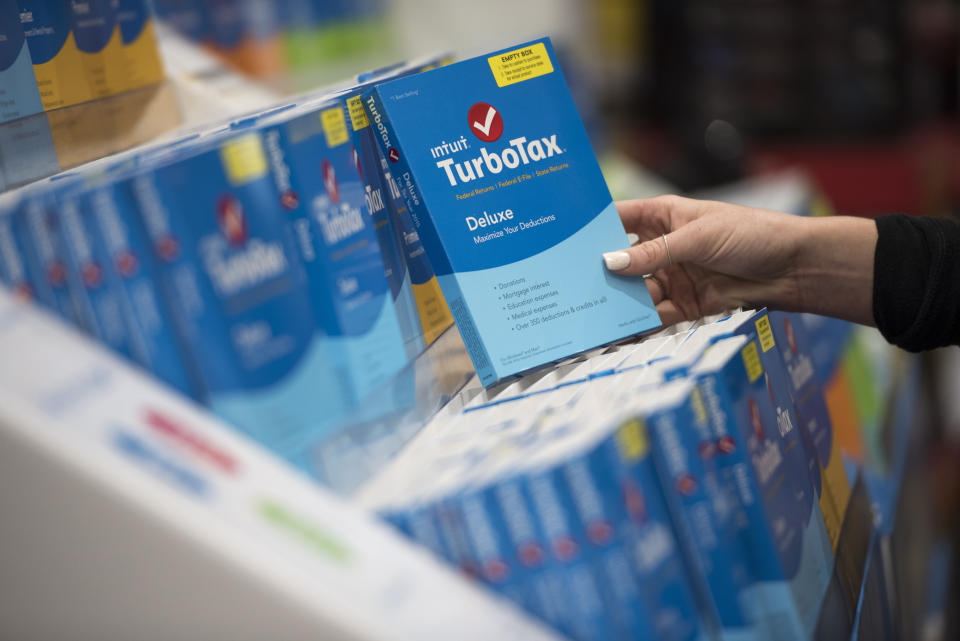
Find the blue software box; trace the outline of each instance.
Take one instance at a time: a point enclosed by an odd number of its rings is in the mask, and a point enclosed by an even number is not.
[[[408,209],[483,385],[489,386],[504,378],[600,345],[660,326],[660,322],[642,279],[618,276],[605,271],[600,253],[627,246],[627,238],[549,41],[545,39],[381,84],[364,95],[364,103],[379,143],[405,193]]]

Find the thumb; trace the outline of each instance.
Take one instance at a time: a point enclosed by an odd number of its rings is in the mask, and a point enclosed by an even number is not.
[[[694,225],[686,225],[668,234],[641,243],[624,250],[603,253],[604,263],[609,270],[626,275],[642,275],[649,274],[673,264],[690,261],[698,254],[699,239]]]

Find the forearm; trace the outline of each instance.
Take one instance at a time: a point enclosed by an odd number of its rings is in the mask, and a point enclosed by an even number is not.
[[[797,301],[784,301],[782,307],[840,318],[867,325],[875,325],[873,310],[873,292],[874,264],[877,241],[877,230],[875,222],[868,219],[838,216],[822,218],[800,218],[796,219],[798,248],[794,276]]]

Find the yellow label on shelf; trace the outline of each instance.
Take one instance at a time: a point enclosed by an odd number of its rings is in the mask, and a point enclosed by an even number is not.
[[[768,315],[765,315],[755,322],[761,347],[764,353],[775,346],[775,341]]]
[[[538,43],[531,46],[489,57],[488,62],[498,86],[502,87],[548,74],[553,72],[553,66],[544,43]]]
[[[322,126],[328,147],[334,147],[349,141],[349,134],[346,125],[346,120],[342,109],[338,107],[324,110],[320,114]]]
[[[229,181],[232,185],[240,185],[264,176],[267,172],[268,168],[267,160],[261,139],[258,134],[247,134],[238,137],[223,145],[220,151],[221,158]]]
[[[748,378],[751,383],[755,382],[763,373],[763,367],[760,360],[756,342],[751,340],[742,350],[741,354],[743,359]]]
[[[825,467],[822,476],[823,486],[829,489],[829,493],[839,521],[831,528],[831,524],[827,524],[833,547],[836,551],[840,530],[851,496],[851,490],[843,461],[843,454],[838,444],[834,443],[831,450],[830,460]]]
[[[435,276],[423,284],[412,283],[412,287],[420,318],[426,344],[430,345],[453,323],[453,319]]]
[[[369,124],[363,105],[361,96],[355,96],[348,99],[347,102],[351,123],[354,131],[362,129],[368,126]]]
[[[618,447],[622,457],[628,461],[643,459],[648,454],[649,448],[649,439],[645,423],[642,419],[632,419],[620,427],[617,432],[616,439]]]

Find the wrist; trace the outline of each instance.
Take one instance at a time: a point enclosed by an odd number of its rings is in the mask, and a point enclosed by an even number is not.
[[[875,223],[871,219],[836,216],[821,218],[798,218],[795,232],[797,240],[794,275],[797,293],[797,309],[870,325],[874,324],[872,307],[873,293],[873,264],[877,235]]]

